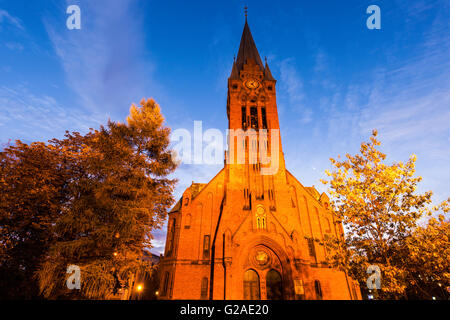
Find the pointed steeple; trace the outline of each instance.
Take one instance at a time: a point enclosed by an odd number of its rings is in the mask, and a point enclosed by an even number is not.
[[[267,58],[265,58],[265,62],[264,75],[264,79],[274,81],[276,81],[273,77],[270,70],[267,62]]]
[[[255,43],[252,36],[250,29],[248,25],[247,18],[246,20],[243,32],[236,62],[236,66],[238,71],[242,70],[244,64],[250,59],[260,66],[261,70],[264,70],[264,67]]]

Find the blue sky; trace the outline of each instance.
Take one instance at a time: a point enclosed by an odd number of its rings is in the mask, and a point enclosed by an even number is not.
[[[63,136],[65,130],[85,132],[91,127],[97,127],[108,119],[124,121],[132,102],[138,103],[143,97],[153,97],[160,104],[169,127],[193,129],[194,120],[203,120],[203,129],[218,128],[224,132],[227,127],[226,108],[226,87],[234,56],[237,52],[244,22],[243,8],[246,3],[249,8],[249,24],[261,56],[267,57],[274,77],[278,80],[277,91],[282,140],[288,169],[306,186],[314,185],[321,191],[327,191],[319,181],[330,166],[329,157],[358,152],[361,141],[368,139],[373,128],[378,129],[383,151],[388,154],[388,161],[406,161],[410,154],[418,154],[417,173],[424,178],[419,191],[434,190],[436,202],[447,198],[450,178],[450,4],[449,0],[421,1],[388,0],[304,1],[232,1],[70,0],[0,0],[0,144],[5,145],[10,140],[41,141]],[[193,181],[206,183],[220,170],[220,166],[184,165],[174,174],[179,180],[176,197]],[[381,30],[368,30],[366,26],[366,8],[373,3],[381,7]],[[82,30],[66,29],[66,8],[72,4],[80,5]],[[154,242],[156,253],[163,249],[164,231],[159,231]]]

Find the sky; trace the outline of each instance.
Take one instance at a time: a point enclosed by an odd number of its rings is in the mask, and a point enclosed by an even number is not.
[[[62,138],[66,130],[84,133],[111,120],[124,121],[132,103],[138,104],[141,99],[153,97],[161,107],[168,127],[193,130],[195,121],[203,121],[203,129],[216,128],[224,132],[227,127],[226,107],[227,83],[234,57],[237,53],[245,19],[243,7],[248,6],[248,22],[262,59],[266,56],[273,75],[277,80],[277,97],[283,147],[287,167],[305,187],[314,185],[321,193],[327,190],[319,180],[326,177],[324,171],[332,168],[328,158],[358,153],[361,141],[368,140],[373,129],[377,129],[388,162],[406,161],[412,153],[417,155],[416,174],[423,177],[418,192],[434,191],[433,201],[437,203],[447,198],[450,176],[450,2],[446,0],[357,0],[277,1],[257,0],[237,1],[69,0],[0,0],[0,145],[5,146],[17,139],[28,142]],[[221,165],[180,165],[173,176],[179,180],[175,194],[177,199],[192,181],[206,183],[220,170]],[[81,30],[70,30],[66,27],[67,7],[76,4],[81,9]],[[365,24],[369,16],[365,11],[369,5],[379,5],[381,13],[381,29],[369,30]],[[155,232],[152,252],[164,252],[165,227]]]

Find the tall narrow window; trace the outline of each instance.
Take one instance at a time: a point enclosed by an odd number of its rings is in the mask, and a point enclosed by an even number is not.
[[[259,276],[256,271],[255,271],[251,269],[245,272],[244,277],[244,299],[247,300],[259,300],[260,298],[260,285]]]
[[[206,235],[204,236],[203,247],[203,257],[204,259],[209,258],[210,252],[210,235]]]
[[[250,108],[251,124],[251,128],[254,129],[258,129],[258,118],[257,109],[256,107],[252,107]]]
[[[186,229],[190,229],[191,222],[192,216],[189,214],[187,214],[185,218],[185,224],[184,228]]]
[[[317,300],[322,300],[323,297],[322,292],[321,285],[319,280],[315,280],[314,285],[315,283],[315,288],[316,296]]]
[[[263,129],[267,129],[267,123],[266,112],[266,108],[264,107],[262,108],[261,108],[262,124]]]
[[[356,290],[355,285],[356,284],[352,283],[352,288],[353,300],[358,300],[357,294]]]
[[[242,126],[243,130],[246,130],[247,128],[247,123],[246,108],[244,105],[241,110],[242,114]]]
[[[208,279],[209,278],[206,277],[202,278],[201,287],[201,299],[207,299],[208,295]]]
[[[262,230],[266,230],[266,217],[264,216],[260,216],[262,217],[258,217],[258,229]]]
[[[164,278],[163,288],[162,292],[162,296],[166,296],[168,292],[169,275],[169,272],[166,272]]]
[[[266,228],[266,213],[264,207],[260,206],[257,208],[256,217],[256,221],[257,229],[260,230],[265,230]]]
[[[308,247],[310,256],[315,258],[316,256],[315,250],[314,241],[313,239],[308,239]]]
[[[325,232],[328,233],[332,232],[331,231],[331,226],[329,218],[325,218],[326,222],[326,226],[327,228]]]
[[[165,255],[169,256],[172,254],[174,245],[175,237],[176,221],[175,217],[173,220],[172,218],[172,222],[170,226],[168,241],[167,250],[167,254]]]

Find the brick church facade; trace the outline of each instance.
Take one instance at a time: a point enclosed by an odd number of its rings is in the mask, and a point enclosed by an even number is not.
[[[161,281],[159,295],[160,299],[220,299],[233,300],[256,299],[362,299],[358,284],[343,272],[328,267],[325,262],[327,251],[321,243],[327,234],[343,238],[343,229],[329,208],[329,197],[324,193],[320,194],[314,187],[304,187],[285,167],[280,136],[273,138],[269,132],[263,142],[258,134],[252,139],[250,134],[264,130],[279,130],[276,96],[276,82],[271,73],[267,61],[263,64],[246,20],[238,54],[234,62],[228,84],[227,112],[230,128],[248,135],[241,141],[238,136],[230,138],[224,168],[207,184],[193,183],[170,212],[169,217],[165,253],[160,265]],[[250,159],[252,152],[260,153],[263,148],[273,160],[277,154],[277,170],[270,174],[262,174],[263,169],[272,164]],[[237,161],[240,145],[245,152],[244,161]],[[273,152],[272,144],[277,144],[279,149]]]

